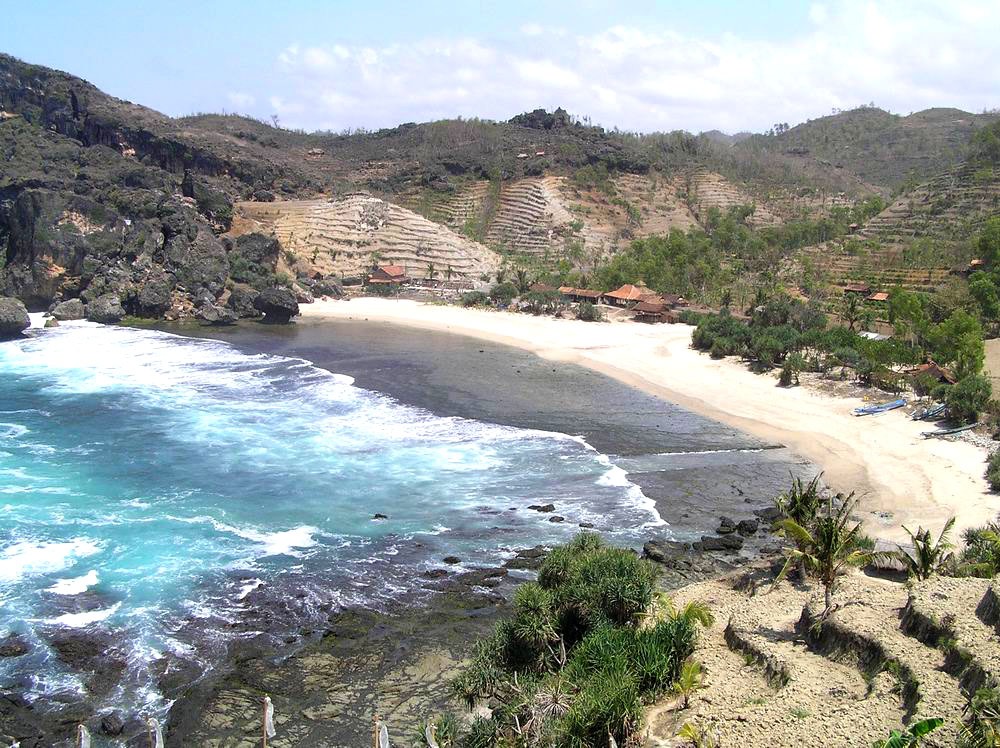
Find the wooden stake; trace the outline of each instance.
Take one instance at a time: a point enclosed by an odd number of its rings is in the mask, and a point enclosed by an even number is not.
[[[262,701],[262,728],[263,744],[263,748],[267,748],[267,706],[266,695]]]
[[[373,717],[373,748],[378,748],[379,719],[378,715],[376,713]]]

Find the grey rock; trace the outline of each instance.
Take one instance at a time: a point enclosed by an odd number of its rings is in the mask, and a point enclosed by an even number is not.
[[[299,308],[295,296],[288,288],[273,288],[261,292],[253,302],[254,307],[264,314],[264,322],[279,324],[288,323],[291,318],[299,314]]]
[[[201,308],[198,312],[198,318],[209,325],[216,326],[222,326],[235,324],[239,318],[238,314],[233,310],[213,304],[209,304]]]
[[[78,298],[74,298],[62,302],[56,305],[52,310],[52,315],[56,320],[63,321],[71,321],[84,319],[85,315],[85,307],[83,301]]]
[[[649,560],[660,563],[665,563],[669,560],[678,558],[690,553],[690,545],[684,542],[655,539],[646,542],[643,546],[643,557]]]
[[[24,305],[20,300],[10,297],[0,297],[0,339],[9,339],[19,337],[23,331],[30,327],[30,319]]]
[[[124,731],[125,723],[122,715],[119,711],[114,711],[104,715],[101,719],[101,732],[106,735],[111,736],[118,736]]]
[[[314,302],[314,297],[312,293],[301,285],[296,283],[292,287],[292,291],[298,304],[310,304]]]
[[[763,522],[769,524],[773,523],[781,519],[786,515],[774,506],[756,510],[753,513]]]
[[[744,542],[743,538],[737,535],[731,535],[720,536],[702,536],[697,548],[704,551],[737,551],[742,549]]]
[[[262,315],[253,304],[260,293],[249,285],[236,283],[232,288],[227,303],[227,307],[232,310],[241,318],[254,318]]]
[[[550,517],[549,516],[548,521],[552,523],[560,523],[565,521],[564,517],[558,515],[554,515]]]
[[[160,317],[172,306],[172,285],[165,274],[158,274],[146,280],[142,285],[138,295],[139,312],[142,316],[151,317]]]
[[[719,534],[730,534],[736,531],[736,523],[730,518],[724,516],[720,518],[720,524],[716,531]]]
[[[555,508],[554,504],[550,503],[542,505],[529,505],[527,509],[545,513],[553,512]]]
[[[116,294],[108,293],[97,298],[86,307],[86,318],[91,321],[107,324],[113,324],[119,322],[126,315],[119,298]]]
[[[54,318],[49,318],[45,321],[44,326],[46,328],[51,328],[58,327],[60,323]]]
[[[759,528],[759,520],[754,520],[746,519],[741,521],[736,525],[736,530],[741,536],[748,537],[756,534]]]
[[[21,637],[16,634],[11,634],[0,641],[0,658],[17,657],[27,654],[30,650],[28,643]]]

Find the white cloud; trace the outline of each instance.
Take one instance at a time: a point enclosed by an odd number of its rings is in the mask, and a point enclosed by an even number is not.
[[[284,124],[306,127],[378,127],[459,115],[504,118],[533,108],[562,106],[602,124],[630,129],[765,129],[777,121],[792,123],[870,101],[903,114],[931,106],[955,106],[975,111],[1000,105],[1000,47],[994,40],[1000,24],[1000,4],[994,0],[825,0],[808,8],[809,23],[786,39],[772,42],[734,33],[710,37],[686,36],[669,27],[643,28],[615,25],[601,32],[576,36],[528,23],[513,40],[501,41],[476,38],[434,38],[376,46],[355,46],[341,40],[328,46],[291,45],[279,53],[272,109],[282,115]]]

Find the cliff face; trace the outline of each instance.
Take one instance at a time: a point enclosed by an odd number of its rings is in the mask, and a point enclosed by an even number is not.
[[[232,220],[232,198],[268,191],[278,178],[298,179],[266,161],[227,158],[212,147],[183,139],[170,119],[149,110],[110,98],[82,80],[0,55],[0,285],[0,293],[19,297],[34,311],[77,296],[87,304],[108,293],[118,296],[126,313],[151,318],[191,316],[204,307],[228,303],[236,279],[231,271],[232,243],[219,238]],[[278,284],[275,258],[249,269],[258,291]],[[256,315],[251,302],[240,304],[243,314]]]

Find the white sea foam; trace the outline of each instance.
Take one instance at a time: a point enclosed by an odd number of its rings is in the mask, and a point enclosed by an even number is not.
[[[0,423],[0,438],[4,438],[15,439],[28,433],[28,428],[21,424],[13,423]]]
[[[96,570],[91,570],[86,574],[79,577],[58,580],[54,585],[46,589],[47,592],[62,595],[75,595],[80,594],[98,583],[99,578]]]
[[[254,579],[241,586],[240,592],[237,596],[237,600],[243,600],[252,592],[260,587],[265,583],[260,579]]]
[[[75,628],[81,627],[105,620],[115,613],[121,606],[120,601],[109,608],[78,613],[69,613],[50,619],[46,619],[45,623]]]
[[[58,572],[68,567],[78,559],[98,553],[101,549],[98,544],[86,538],[76,538],[66,542],[44,541],[39,542],[27,541],[16,542],[0,551],[0,583],[12,583],[26,576]]]

